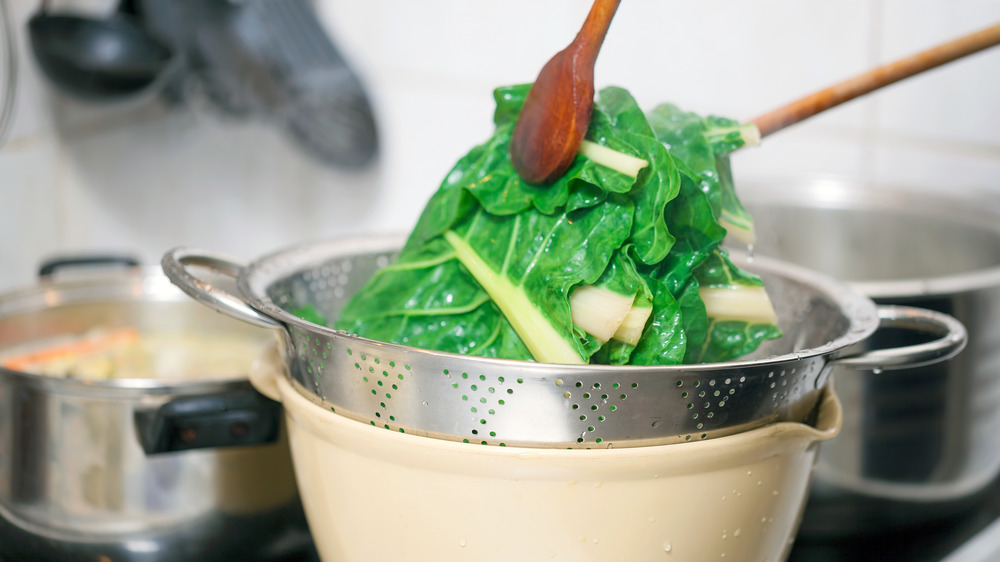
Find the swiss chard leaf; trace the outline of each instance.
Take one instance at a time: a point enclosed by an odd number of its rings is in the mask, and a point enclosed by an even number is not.
[[[613,193],[600,205],[557,215],[548,215],[530,210],[511,217],[496,217],[482,209],[473,213],[454,228],[446,238],[456,248],[459,258],[521,334],[534,334],[524,342],[537,358],[554,352],[565,363],[571,359],[558,353],[556,338],[576,352],[577,358],[585,362],[596,349],[589,346],[572,325],[569,298],[571,288],[581,284],[593,284],[601,277],[616,250],[624,243],[631,226],[632,204],[627,198]],[[530,322],[530,326],[522,329],[518,322]],[[548,336],[539,336],[541,330],[550,331]]]
[[[664,284],[653,278],[647,278],[647,285],[652,292],[653,311],[648,325],[630,358],[630,363],[638,365],[665,365],[678,364],[683,361],[689,338],[685,332],[683,312],[679,303]]]
[[[746,287],[764,287],[763,281],[759,276],[741,269],[732,262],[727,252],[721,248],[716,248],[706,259],[695,272],[701,286],[708,288],[745,286]]]
[[[712,116],[704,118],[693,113],[683,111],[673,104],[661,104],[648,113],[648,118],[658,140],[667,145],[672,155],[685,163],[692,172],[699,186],[707,195],[716,217],[739,229],[753,231],[753,222],[736,195],[727,154],[746,144],[746,136],[753,136],[753,125],[744,125],[734,120]]]
[[[396,262],[376,272],[363,291],[358,292],[345,306],[336,324],[337,328],[375,340],[423,348],[464,354],[517,359],[531,359],[531,354],[516,335],[509,323],[457,259],[453,248],[439,237],[423,247],[402,252]]]
[[[494,119],[497,126],[494,135],[485,143],[475,148],[454,167],[440,189],[463,188],[473,195],[488,213],[499,216],[517,214],[532,207],[545,214],[554,214],[566,207],[571,194],[578,193],[590,194],[589,198],[576,199],[568,205],[569,211],[589,204],[596,204],[603,200],[603,194],[610,192],[624,193],[632,189],[635,179],[598,164],[581,156],[577,157],[563,176],[550,185],[540,186],[523,181],[513,168],[508,153],[513,129],[527,90],[524,85],[497,90],[494,94],[498,104]],[[601,136],[613,134],[612,126],[605,124],[608,120],[597,119],[591,129],[590,134]]]
[[[706,196],[698,187],[690,172],[681,174],[679,195],[666,206],[665,215],[677,240],[666,257],[649,272],[666,286],[672,294],[677,295],[690,278],[694,269],[721,243],[725,236],[725,229],[719,225]]]
[[[632,96],[620,88],[609,87],[602,90],[595,100],[595,112],[587,137],[598,143],[621,153],[638,156],[649,163],[641,172],[629,194],[635,204],[635,218],[630,240],[637,258],[644,263],[653,264],[662,260],[675,242],[675,238],[668,229],[664,214],[665,205],[679,194],[680,186],[680,176],[674,161],[661,142],[657,140],[644,114]]]
[[[758,348],[761,342],[765,340],[775,339],[781,336],[781,330],[773,324],[767,323],[751,323],[729,320],[720,322],[709,318],[708,339],[701,347],[694,348],[693,352],[685,356],[685,363],[709,363],[729,361],[746,355]]]
[[[301,319],[323,326],[327,325],[327,318],[311,304],[307,304],[292,311],[292,314]]]
[[[612,339],[607,342],[596,352],[592,356],[591,362],[596,364],[619,365],[625,365],[630,363],[631,357],[636,346]]]
[[[449,352],[565,363],[596,362],[651,365],[724,360],[743,354],[780,332],[768,323],[711,319],[700,292],[706,287],[759,285],[759,279],[738,269],[718,248],[726,233],[725,225],[745,227],[725,155],[746,142],[744,126],[721,118],[702,118],[665,104],[646,115],[625,89],[607,87],[598,94],[586,139],[601,146],[576,157],[566,174],[549,187],[524,183],[512,168],[508,153],[511,135],[529,84],[496,89],[495,134],[458,161],[429,202],[395,264],[383,269],[348,303],[335,327],[375,339]],[[609,299],[599,292],[598,304],[612,303],[620,316],[605,314],[606,323],[586,324],[602,336],[593,338],[573,323],[570,295],[579,288],[592,285],[619,295]],[[627,323],[621,320],[622,303],[632,302]],[[608,342],[602,342],[617,324],[621,325]]]

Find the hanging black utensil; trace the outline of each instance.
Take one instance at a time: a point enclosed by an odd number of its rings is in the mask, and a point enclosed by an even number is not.
[[[57,14],[49,11],[49,0],[44,0],[40,10],[28,22],[30,41],[36,59],[46,77],[62,91],[75,97],[96,101],[112,101],[138,94],[151,86],[175,64],[177,57],[174,49],[149,33],[138,21],[132,0],[122,0],[117,9],[110,17],[103,19],[86,17],[74,14]]]

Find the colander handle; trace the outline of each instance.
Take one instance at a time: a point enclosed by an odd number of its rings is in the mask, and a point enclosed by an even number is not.
[[[178,247],[168,251],[161,260],[162,269],[171,282],[197,301],[223,314],[259,327],[274,329],[284,329],[283,325],[249,306],[244,300],[193,275],[188,269],[188,265],[201,266],[235,279],[246,265],[245,261],[225,254],[197,248]]]
[[[967,332],[963,324],[950,315],[922,308],[890,305],[879,305],[877,309],[880,320],[879,329],[889,327],[906,329],[940,336],[934,340],[918,344],[893,348],[877,349],[837,357],[830,360],[828,364],[859,370],[889,370],[918,367],[944,361],[958,354],[967,344]]]

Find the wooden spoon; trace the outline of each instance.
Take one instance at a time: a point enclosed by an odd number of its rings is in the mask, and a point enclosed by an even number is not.
[[[879,67],[809,95],[751,120],[757,127],[763,137],[828,109],[880,88],[957,59],[1000,44],[1000,24],[998,24],[894,62]]]
[[[514,130],[510,146],[510,155],[513,166],[522,179],[532,184],[548,184],[559,178],[573,161],[589,125],[594,101],[594,67],[597,56],[620,0],[595,0],[582,28],[571,44],[551,58],[542,69],[528,93]]]

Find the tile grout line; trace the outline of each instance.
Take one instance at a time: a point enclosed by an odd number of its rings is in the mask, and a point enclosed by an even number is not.
[[[862,182],[869,182],[873,180],[875,175],[875,153],[877,149],[876,140],[878,136],[877,125],[879,114],[879,100],[877,95],[873,95],[864,109],[865,123],[862,129],[861,144],[861,156],[860,169]],[[873,68],[879,64],[884,36],[884,24],[885,0],[877,0],[869,4],[868,63]]]
[[[53,136],[51,140],[55,146],[55,152],[56,164],[54,177],[55,185],[55,194],[58,208],[57,235],[57,252],[64,252],[70,245],[68,224],[71,218],[69,199],[69,190],[67,183],[69,179],[68,166],[68,159],[64,143],[59,141],[58,136]]]

